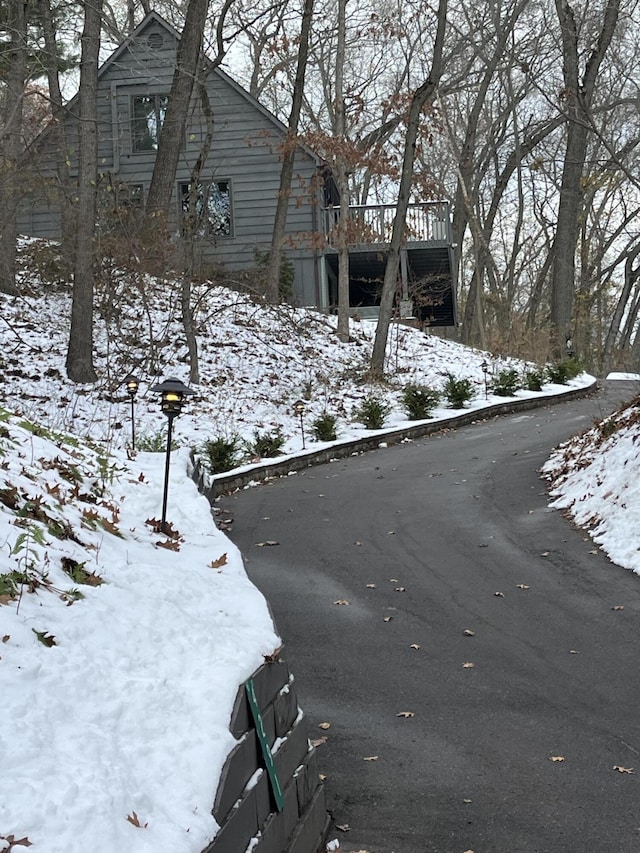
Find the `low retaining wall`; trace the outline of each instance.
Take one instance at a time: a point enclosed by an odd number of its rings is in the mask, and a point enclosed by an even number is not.
[[[325,850],[329,821],[326,810],[324,791],[317,769],[315,750],[309,743],[306,719],[298,706],[294,680],[285,661],[280,659],[264,664],[239,688],[230,723],[230,731],[239,742],[229,755],[222,773],[212,812],[221,827],[216,838],[202,853],[303,853],[318,853]]]
[[[595,380],[591,385],[572,389],[558,394],[547,394],[495,403],[480,409],[460,411],[450,417],[431,422],[425,422],[383,432],[379,431],[372,435],[337,443],[319,450],[312,450],[269,463],[262,463],[226,474],[211,475],[206,472],[196,456],[192,453],[193,470],[192,476],[199,489],[212,503],[217,497],[244,487],[252,482],[263,481],[354,454],[379,448],[382,443],[393,444],[409,439],[415,439],[447,429],[452,429],[495,416],[514,413],[586,396],[596,389],[597,384]]]

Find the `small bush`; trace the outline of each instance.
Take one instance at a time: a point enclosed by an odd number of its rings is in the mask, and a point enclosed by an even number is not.
[[[499,372],[492,386],[492,390],[495,395],[509,397],[514,396],[516,392],[521,386],[517,369],[510,368]]]
[[[167,434],[163,430],[152,434],[143,434],[136,436],[136,450],[144,452],[164,452],[166,449]],[[178,444],[172,439],[171,450],[177,449]]]
[[[238,465],[242,460],[241,442],[239,436],[235,435],[230,438],[218,437],[205,441],[202,446],[202,452],[208,469],[212,474],[222,473],[232,469]]]
[[[541,391],[544,383],[544,373],[542,370],[534,369],[528,371],[525,373],[524,382],[525,387],[530,391]]]
[[[569,380],[574,378],[583,372],[583,366],[579,360],[574,357],[569,357],[547,365],[546,372],[549,381],[555,384],[566,384]]]
[[[354,410],[354,417],[365,426],[366,429],[373,430],[380,429],[383,427],[385,419],[391,410],[391,408],[383,399],[372,394],[364,398],[360,406]]]
[[[475,392],[474,384],[470,378],[457,378],[452,374],[449,373],[445,382],[443,392],[448,401],[450,407],[455,409],[459,408],[463,408],[465,403],[473,399]]]
[[[325,411],[313,421],[312,426],[314,436],[317,441],[334,441],[337,437],[337,432],[336,428],[337,420],[336,416]]]
[[[433,409],[437,406],[440,400],[441,396],[439,392],[426,386],[414,383],[410,383],[403,389],[402,400],[404,408],[410,420],[421,420],[431,417]]]
[[[260,433],[258,430],[254,431],[254,437],[252,442],[248,443],[248,448],[251,453],[262,458],[269,458],[279,456],[285,443],[286,439],[280,426],[273,431]]]

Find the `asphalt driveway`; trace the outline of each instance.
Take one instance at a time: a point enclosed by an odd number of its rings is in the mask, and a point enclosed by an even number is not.
[[[242,549],[248,573],[270,602],[318,749],[329,805],[343,849],[395,853],[636,853],[640,850],[640,577],[609,563],[586,536],[549,507],[545,487],[537,472],[553,447],[637,392],[637,386],[618,382],[599,395],[487,421],[317,467],[223,499],[225,514],[235,518],[230,538]]]

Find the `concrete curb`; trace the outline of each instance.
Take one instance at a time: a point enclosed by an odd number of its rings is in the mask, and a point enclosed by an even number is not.
[[[370,437],[362,437],[267,464],[261,463],[255,467],[213,476],[208,474],[192,450],[191,456],[193,467],[192,476],[200,492],[206,496],[211,504],[217,497],[240,489],[251,483],[262,482],[334,460],[378,448],[383,444],[396,444],[406,440],[411,440],[442,431],[455,428],[502,415],[515,413],[587,396],[597,388],[597,379],[589,385],[556,394],[519,399],[514,399],[489,405],[481,409],[463,411],[451,417],[428,423],[423,423],[382,432],[378,431]]]

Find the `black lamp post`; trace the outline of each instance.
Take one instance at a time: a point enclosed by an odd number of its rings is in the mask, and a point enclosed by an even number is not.
[[[483,372],[484,378],[485,400],[489,399],[488,398],[488,374],[489,366],[486,360],[483,360],[481,367]]]
[[[139,386],[139,380],[132,374],[128,374],[123,381],[126,386],[130,398],[131,406],[131,427],[132,451],[135,451],[135,400]]]
[[[302,449],[305,449],[305,443],[304,424],[303,419],[304,413],[306,406],[303,400],[297,400],[293,405],[293,412],[299,417],[302,441]]]
[[[196,394],[179,380],[175,378],[169,378],[149,389],[152,393],[161,393],[161,411],[168,417],[168,427],[166,451],[164,485],[161,524],[161,532],[168,533],[166,521],[170,460],[172,438],[173,420],[181,413],[186,395]]]

